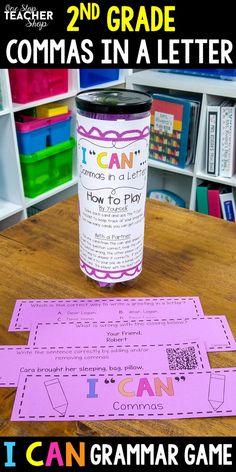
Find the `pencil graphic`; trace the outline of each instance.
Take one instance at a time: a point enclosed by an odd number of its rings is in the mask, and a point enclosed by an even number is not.
[[[44,382],[47,393],[53,409],[59,413],[64,416],[67,410],[68,404],[68,402],[61,384],[59,380],[60,379],[54,379]]]
[[[220,374],[211,374],[210,376],[209,387],[208,396],[208,400],[212,407],[215,411],[224,403],[225,385],[225,376]]]

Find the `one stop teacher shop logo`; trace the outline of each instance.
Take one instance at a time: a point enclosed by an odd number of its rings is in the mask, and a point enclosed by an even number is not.
[[[53,12],[48,10],[39,10],[34,6],[26,4],[22,4],[21,6],[15,6],[7,4],[4,10],[5,20],[10,21],[24,21],[26,27],[33,27],[37,28],[41,30],[49,25],[49,22],[53,20]]]

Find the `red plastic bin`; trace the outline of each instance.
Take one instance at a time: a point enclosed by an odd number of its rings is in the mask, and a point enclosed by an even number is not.
[[[45,98],[68,92],[68,69],[9,69],[9,74],[12,97],[13,101],[19,103],[26,103]]]

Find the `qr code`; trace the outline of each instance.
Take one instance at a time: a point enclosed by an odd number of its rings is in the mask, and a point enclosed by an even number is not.
[[[195,347],[193,346],[189,346],[191,347],[181,348],[167,348],[166,350],[168,359],[169,367],[170,370],[188,370],[195,369],[198,367],[198,363],[196,355]]]

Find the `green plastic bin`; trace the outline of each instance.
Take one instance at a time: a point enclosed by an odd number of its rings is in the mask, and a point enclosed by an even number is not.
[[[75,145],[75,139],[70,137],[70,140],[64,142],[44,149],[31,155],[20,155],[20,159],[25,196],[32,198],[50,190],[72,179],[72,167],[73,149]]]

